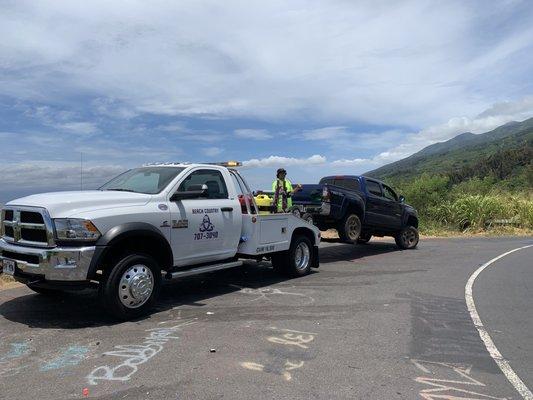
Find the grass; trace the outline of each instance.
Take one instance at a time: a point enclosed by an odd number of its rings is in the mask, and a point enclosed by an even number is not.
[[[421,234],[436,236],[469,235],[475,234],[498,235],[531,235],[533,231],[533,188],[529,185],[524,185],[522,191],[514,191],[498,186],[497,182],[490,178],[479,179],[475,178],[456,184],[452,184],[447,176],[432,176],[424,175],[409,182],[404,182],[397,184],[399,191],[406,197],[406,201],[417,209],[419,214]]]

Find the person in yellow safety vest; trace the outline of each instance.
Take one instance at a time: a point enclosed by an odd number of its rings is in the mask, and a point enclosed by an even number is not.
[[[294,189],[291,183],[286,177],[287,173],[285,169],[279,168],[276,174],[276,178],[272,185],[272,190],[274,193],[272,208],[272,212],[282,213],[289,212],[292,206],[292,200],[291,198],[294,193],[301,190],[301,186],[299,183]]]

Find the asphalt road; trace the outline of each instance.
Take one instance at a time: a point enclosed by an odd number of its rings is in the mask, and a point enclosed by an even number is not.
[[[473,239],[424,240],[415,251],[400,251],[390,242],[372,242],[364,247],[324,242],[321,247],[321,268],[310,276],[288,280],[276,276],[272,270],[256,264],[182,280],[165,287],[157,311],[148,318],[134,322],[116,323],[104,315],[93,294],[69,295],[59,299],[49,299],[22,287],[0,292],[0,399],[61,399],[65,398],[136,399],[467,399],[521,398],[490,357],[473,324],[465,302],[465,285],[469,277],[481,264],[506,251],[533,243],[533,238]],[[480,317],[499,350],[528,387],[533,389],[533,248],[527,248],[501,259],[481,273],[474,284],[474,298]]]

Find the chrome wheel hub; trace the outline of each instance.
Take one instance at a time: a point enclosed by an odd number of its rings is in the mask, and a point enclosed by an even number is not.
[[[138,264],[127,269],[122,276],[119,285],[119,298],[123,305],[129,308],[138,308],[148,301],[154,289],[154,278],[151,270],[146,265]]]
[[[309,264],[310,256],[310,250],[307,244],[305,243],[299,243],[297,247],[296,246],[295,257],[295,265],[298,270],[303,270],[307,268]]]

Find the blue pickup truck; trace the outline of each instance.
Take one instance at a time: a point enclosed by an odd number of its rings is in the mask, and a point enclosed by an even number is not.
[[[309,216],[320,230],[336,229],[341,240],[351,243],[366,243],[374,236],[394,236],[397,245],[403,249],[411,249],[416,247],[419,241],[418,226],[418,214],[414,208],[405,203],[403,196],[398,196],[391,187],[380,181],[369,177],[345,175],[343,176],[328,176],[321,179],[318,185],[303,185],[303,190],[293,196],[293,204],[294,212]]]

